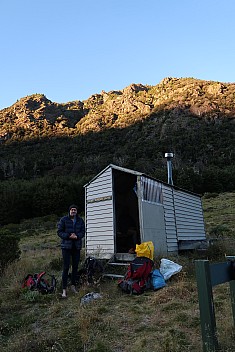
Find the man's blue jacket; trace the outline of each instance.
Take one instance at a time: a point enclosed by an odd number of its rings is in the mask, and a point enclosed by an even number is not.
[[[82,247],[82,238],[84,237],[85,233],[85,225],[83,219],[77,215],[76,218],[76,222],[74,223],[72,219],[68,216],[65,216],[61,218],[58,224],[58,229],[57,233],[60,238],[62,239],[61,242],[61,248],[64,249],[72,249],[74,243],[77,250],[80,250]],[[75,239],[69,239],[69,237],[71,233],[75,233],[78,237],[75,241]]]

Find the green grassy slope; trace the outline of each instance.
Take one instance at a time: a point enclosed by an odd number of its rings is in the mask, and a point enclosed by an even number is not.
[[[225,236],[226,237],[235,238],[235,193],[222,193],[217,195],[217,194],[209,196],[210,195],[205,195],[203,199],[203,205],[205,222],[207,231],[210,236],[221,237]]]
[[[19,261],[9,266],[1,280],[0,289],[0,340],[2,352],[37,352],[42,351],[73,352],[83,351],[96,352],[133,352],[137,350],[144,352],[187,352],[202,352],[199,310],[194,270],[194,259],[198,257],[193,253],[189,256],[179,256],[172,259],[183,266],[183,270],[168,281],[166,287],[158,291],[149,291],[140,296],[123,294],[119,289],[115,280],[102,280],[94,286],[82,285],[78,295],[74,295],[70,292],[67,300],[61,300],[60,296],[61,256],[58,239],[55,228],[56,218],[52,216],[43,219],[27,220],[20,225],[22,255]],[[235,238],[234,229],[235,222],[234,211],[235,193],[228,193],[212,197],[206,196],[203,200],[203,205],[205,212],[205,222],[208,234],[212,237],[222,238],[225,242],[226,237],[230,237],[230,255],[235,253],[235,245],[232,249],[231,240]],[[214,295],[219,341],[223,352],[234,351],[234,328],[232,324],[232,316],[228,283],[215,287]],[[54,273],[59,281],[56,294],[42,296],[36,292],[30,292],[21,288],[21,281],[26,274],[37,272],[45,269],[49,273]],[[88,292],[99,292],[103,297],[84,306],[80,306],[80,298]],[[217,260],[223,260],[223,251],[217,250]],[[16,229],[16,225],[12,225],[12,229]],[[160,258],[156,258],[157,265]],[[205,257],[212,254],[208,252]]]

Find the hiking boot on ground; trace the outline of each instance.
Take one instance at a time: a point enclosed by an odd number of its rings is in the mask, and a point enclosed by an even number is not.
[[[71,291],[76,294],[79,292],[77,291],[75,286],[73,285],[71,285]]]
[[[61,296],[63,298],[67,298],[67,293],[65,289],[64,288]]]

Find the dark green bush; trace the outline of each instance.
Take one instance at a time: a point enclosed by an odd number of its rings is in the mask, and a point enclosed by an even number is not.
[[[0,205],[0,225],[7,225],[11,218],[11,222],[18,223],[24,219],[34,218],[46,216],[49,214],[56,214],[57,216],[67,212],[69,205],[75,203],[79,208],[79,212],[84,211],[84,200],[85,198],[83,186],[85,182],[84,178],[66,177],[48,177],[30,180],[14,180],[2,182],[0,184],[0,197],[2,201]],[[50,222],[55,220],[51,218]]]
[[[19,242],[20,238],[18,234],[14,233],[7,229],[0,229],[0,273],[4,272],[3,271],[7,266],[7,265],[16,260],[19,259],[20,255]]]
[[[214,193],[212,193],[206,192],[203,197],[206,199],[214,198],[218,197],[219,194],[217,193],[212,192]]]
[[[224,241],[222,240],[219,240],[211,242],[208,248],[207,252],[207,256],[209,260],[214,260],[216,261],[224,259],[226,251],[226,247]]]
[[[215,226],[212,228],[211,229],[209,233],[210,237],[221,238],[222,238],[230,232],[230,230],[228,226],[223,224],[218,224],[220,225]]]

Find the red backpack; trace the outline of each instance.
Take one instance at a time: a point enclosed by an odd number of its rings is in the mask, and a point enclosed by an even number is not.
[[[154,264],[152,260],[146,257],[137,257],[129,264],[128,269],[124,277],[124,279],[118,281],[118,285],[122,290],[124,292],[132,294],[140,294],[151,287],[151,276],[150,274],[152,270]]]
[[[22,288],[26,288],[26,287],[31,290],[37,290],[43,294],[51,293],[55,292],[56,286],[56,280],[54,275],[50,275],[51,277],[51,283],[49,283],[49,282],[45,277],[46,272],[45,271],[41,272],[42,273],[31,275],[33,274],[28,274],[25,278],[22,285]]]

